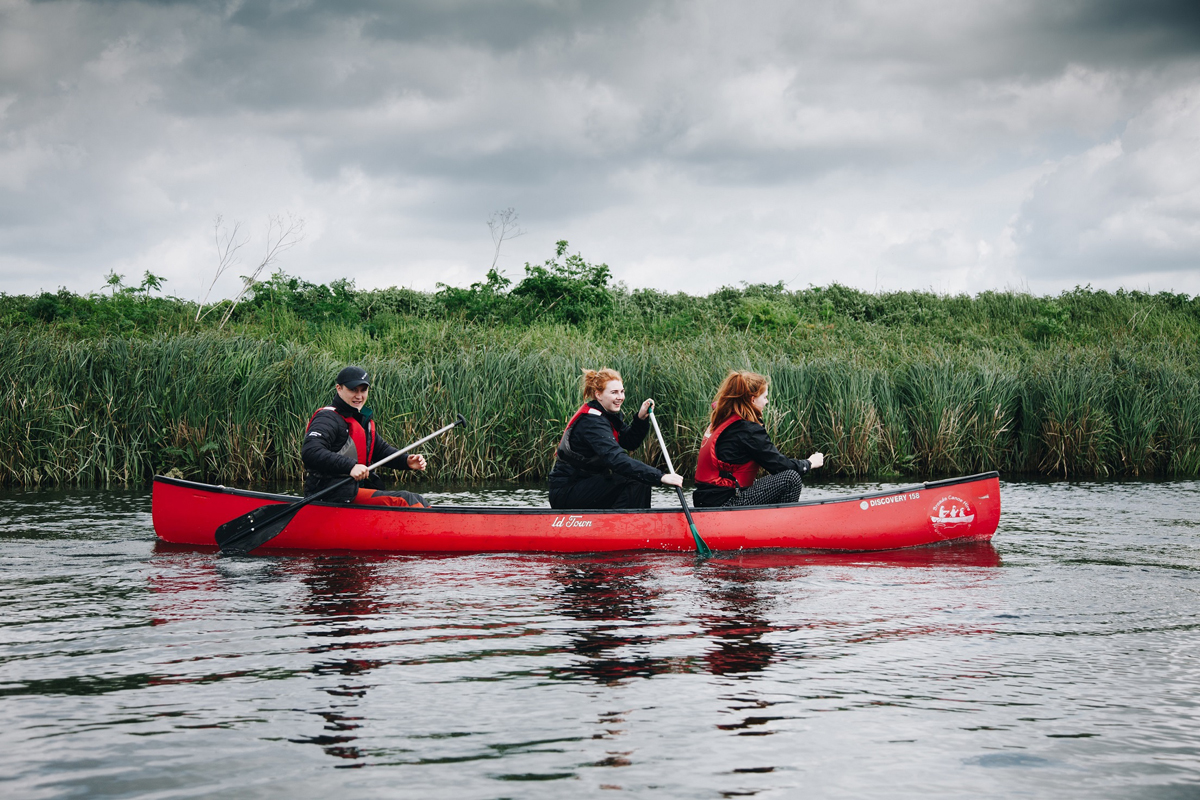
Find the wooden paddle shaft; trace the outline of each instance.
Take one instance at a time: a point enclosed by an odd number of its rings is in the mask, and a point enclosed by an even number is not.
[[[705,556],[711,554],[711,549],[699,534],[687,504],[685,496],[681,487],[675,487],[683,511],[696,545],[698,554]],[[649,410],[649,418],[654,429],[670,473],[675,473],[675,471],[668,452],[660,429],[653,411],[653,403]]]
[[[674,468],[669,453],[667,449],[653,410],[652,404],[649,410],[649,418],[654,429],[663,455],[666,461],[669,473],[675,473]]]

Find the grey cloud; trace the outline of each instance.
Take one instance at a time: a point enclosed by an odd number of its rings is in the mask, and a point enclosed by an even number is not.
[[[1146,271],[1164,272],[1200,269],[1200,149],[1197,145],[1200,122],[1200,88],[1164,95],[1145,112],[1132,120],[1120,138],[1093,148],[1082,154],[1068,159],[1036,185],[1015,223],[1015,237],[1023,265],[1066,277],[1127,276]]]
[[[971,211],[935,198],[919,228],[881,233],[869,253],[851,220],[867,198],[881,217],[933,183],[948,186],[947,198],[979,198],[970,187],[1037,170],[1051,173],[1029,193],[1010,188],[1017,262],[1032,271],[1051,261],[1066,276],[1085,257],[1070,249],[1095,240],[1094,220],[1105,220],[1113,271],[1139,257],[1164,265],[1200,213],[1157,184],[1137,190],[1172,246],[1114,231],[1124,196],[1145,170],[1172,157],[1134,157],[1106,166],[1107,184],[1083,167],[1084,154],[1123,134],[1130,153],[1144,151],[1124,129],[1157,98],[1188,92],[1200,82],[1200,14],[1191,3],[1073,2],[897,3],[549,2],[151,2],[96,0],[88,3],[12,4],[0,34],[0,255],[58,264],[71,257],[93,269],[125,254],[136,261],[169,241],[182,245],[217,210],[240,204],[261,216],[298,203],[333,223],[313,252],[337,252],[348,213],[370,214],[372,231],[397,218],[396,232],[444,231],[447,254],[495,207],[518,205],[525,221],[555,237],[628,215],[651,219],[636,235],[680,243],[699,264],[745,250],[747,234],[722,223],[729,192],[745,192],[797,207],[848,204],[820,236],[832,279],[839,277],[838,259],[958,269],[988,240],[998,253],[1005,235],[994,208]],[[763,203],[749,231],[778,241],[757,269],[796,272],[788,254],[807,251],[807,233]],[[1149,145],[1178,141],[1179,131],[1153,128]],[[1067,201],[1079,190],[1099,198],[1081,209]],[[652,251],[649,242],[630,246],[629,253]],[[713,231],[697,241],[687,226]]]
[[[840,64],[867,65],[889,74],[894,81],[913,80],[922,84],[1001,79],[1021,75],[1034,80],[1058,73],[1069,64],[1133,68],[1177,58],[1193,58],[1200,47],[1200,20],[1194,3],[1171,0],[1078,0],[1054,3],[1025,0],[963,4],[928,3],[920,0],[875,6],[865,4],[819,4],[818,25],[802,29],[803,45],[811,44]]]
[[[1109,38],[1121,51],[1137,51],[1147,55],[1154,54],[1160,58],[1166,54],[1194,54],[1200,45],[1200,6],[1189,0],[1097,0],[1087,3],[1063,4],[1057,32],[1068,33],[1079,30],[1081,36],[1101,35]]]

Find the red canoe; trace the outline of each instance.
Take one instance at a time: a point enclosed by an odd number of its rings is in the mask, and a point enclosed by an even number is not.
[[[641,550],[692,551],[695,547],[686,519],[679,508],[610,511],[438,506],[428,509],[313,503],[303,507],[282,533],[260,549],[414,552],[549,552],[566,553]],[[890,550],[964,539],[989,540],[997,528],[1001,510],[998,472],[981,474],[844,497],[828,497],[784,505],[693,510],[696,525],[707,544],[714,550],[801,549],[852,551]],[[158,476],[154,479],[152,507],[154,528],[161,541],[177,544],[215,547],[216,527],[266,504],[295,502],[296,497],[231,489]]]

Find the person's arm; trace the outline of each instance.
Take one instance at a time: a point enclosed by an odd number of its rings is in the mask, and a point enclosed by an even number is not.
[[[792,459],[782,454],[771,441],[764,427],[758,424],[742,421],[730,426],[726,434],[737,426],[741,429],[736,431],[737,443],[745,456],[736,459],[739,464],[748,460],[753,460],[769,473],[774,474],[792,469],[803,475],[813,467],[809,459]]]
[[[316,473],[328,475],[350,475],[356,464],[354,460],[335,451],[333,447],[344,421],[334,411],[322,411],[316,415],[307,429],[301,451],[302,461],[306,469]]]
[[[618,434],[618,443],[623,450],[631,451],[640,447],[648,433],[650,428],[648,417],[644,418],[639,414],[635,414],[631,422],[624,427]]]
[[[372,455],[372,461],[375,462],[384,459],[399,450],[388,442],[376,432],[375,443]],[[409,468],[405,460],[395,459],[386,466],[401,470]]]
[[[624,445],[613,438],[611,426],[603,417],[592,415],[584,415],[575,423],[572,436],[577,435],[584,440],[593,453],[603,461],[604,465],[616,473],[649,484],[656,485],[662,482],[663,472],[654,467],[632,458],[623,449]]]

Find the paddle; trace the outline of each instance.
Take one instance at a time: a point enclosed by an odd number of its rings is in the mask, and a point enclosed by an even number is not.
[[[353,483],[355,479],[347,476],[345,480],[339,481],[294,503],[284,505],[274,504],[264,506],[221,525],[216,530],[215,538],[223,554],[246,554],[270,540],[282,532],[302,507],[349,483]],[[413,443],[366,468],[373,470],[391,461],[401,455],[435,438],[457,426],[467,424],[465,419],[460,413],[456,421]]]
[[[708,556],[713,553],[700,535],[693,520],[681,487],[675,487],[686,518],[695,542],[697,553],[702,556]],[[660,429],[654,414],[653,403],[651,403],[649,410],[649,418],[658,439],[662,453],[666,461],[669,473],[675,472]]]

